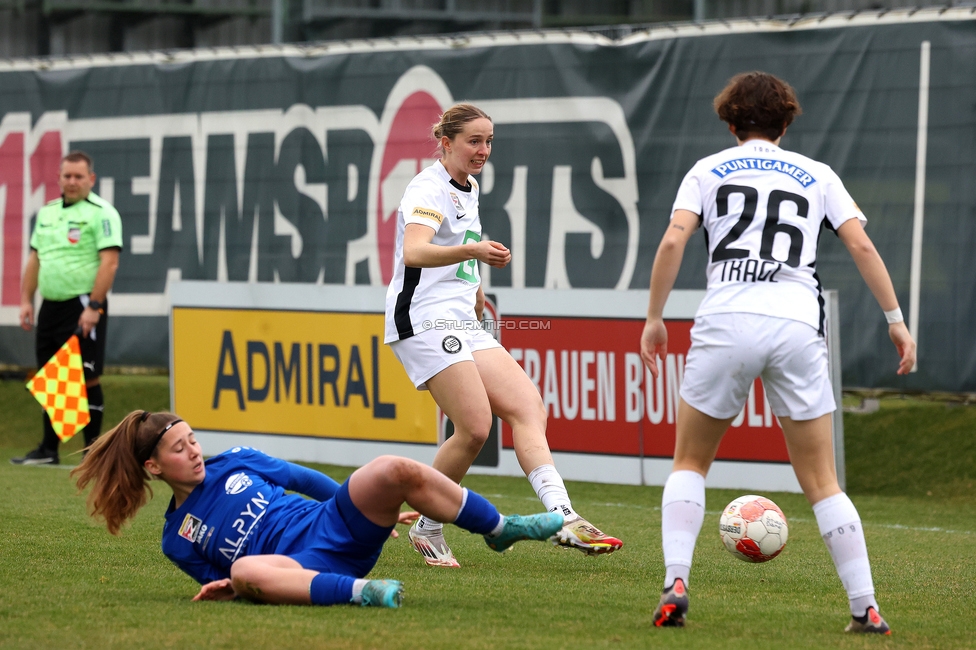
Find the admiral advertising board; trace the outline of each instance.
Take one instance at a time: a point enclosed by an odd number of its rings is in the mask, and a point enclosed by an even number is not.
[[[453,430],[426,391],[416,391],[388,346],[383,344],[385,291],[380,288],[278,286],[184,282],[174,285],[171,330],[173,410],[192,423],[207,454],[231,445],[248,444],[285,458],[358,466],[383,453],[395,453],[431,463],[438,444]],[[595,290],[582,291],[499,289],[489,297],[485,323],[523,368],[540,393],[548,415],[547,439],[561,473],[570,480],[662,485],[670,471],[680,387],[693,317],[703,292],[675,291],[665,311],[670,344],[658,379],[651,378],[638,353],[648,292]],[[757,378],[744,407],[727,432],[708,480],[711,487],[799,491],[780,429]],[[471,472],[521,476],[509,425],[501,424],[500,435],[492,435]],[[837,465],[843,477],[842,456]],[[842,448],[841,429],[836,440]]]
[[[196,427],[209,430],[324,436],[365,440],[437,443],[436,430],[425,425],[435,410],[429,395],[415,390],[404,375],[394,371],[400,367],[388,346],[382,344],[384,321],[382,314],[331,313],[292,311],[191,308],[173,308],[173,357],[174,412],[185,414]],[[201,372],[201,368],[216,368],[216,372]]]

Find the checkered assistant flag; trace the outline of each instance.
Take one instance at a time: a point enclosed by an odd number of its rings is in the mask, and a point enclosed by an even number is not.
[[[58,351],[27,383],[27,388],[47,412],[54,430],[62,442],[69,440],[90,421],[89,405],[78,336],[73,334]]]

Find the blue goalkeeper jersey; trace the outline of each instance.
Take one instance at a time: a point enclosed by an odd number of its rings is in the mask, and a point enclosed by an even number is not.
[[[269,456],[259,451],[245,447],[237,447],[206,460],[206,477],[177,509],[172,500],[165,516],[162,538],[162,552],[182,570],[202,584],[229,577],[231,564],[240,557],[259,554],[275,554],[299,546],[314,524],[323,502],[331,499],[339,488],[339,483],[322,473]],[[286,494],[286,490],[298,492],[315,500],[310,500],[296,494]]]

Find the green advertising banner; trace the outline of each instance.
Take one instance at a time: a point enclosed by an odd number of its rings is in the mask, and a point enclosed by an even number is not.
[[[885,319],[844,248],[830,231],[823,231],[818,270],[824,288],[840,290],[844,386],[976,392],[976,285],[970,264],[976,241],[976,21],[941,21],[738,31],[701,35],[637,34],[617,42],[589,34],[502,35],[462,40],[431,39],[290,50],[183,53],[86,62],[14,62],[0,66],[0,230],[3,244],[0,289],[0,363],[33,365],[32,335],[17,328],[20,284],[33,215],[44,202],[58,196],[57,163],[63,152],[80,148],[94,157],[98,192],[122,214],[125,246],[110,303],[108,364],[167,365],[167,286],[175,279],[380,285],[390,282],[396,205],[408,181],[436,155],[428,130],[444,107],[468,99],[485,109],[495,123],[493,154],[481,177],[483,231],[513,249],[512,265],[483,273],[491,287],[644,289],[678,184],[697,159],[735,144],[710,107],[713,96],[738,72],[761,69],[783,77],[796,88],[804,110],[781,144],[834,167],[868,218],[868,232],[887,263],[903,308],[919,341],[918,373],[896,378],[896,355],[887,337]],[[676,288],[704,289],[705,242],[698,234],[689,247]]]

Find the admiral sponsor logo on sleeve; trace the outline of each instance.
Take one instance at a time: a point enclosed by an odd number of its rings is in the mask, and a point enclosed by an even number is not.
[[[713,168],[711,172],[722,179],[735,172],[752,170],[771,171],[777,171],[793,178],[805,188],[815,183],[816,179],[802,168],[779,160],[756,158],[742,158],[728,161]]]
[[[419,207],[415,207],[410,216],[424,218],[432,220],[439,224],[443,222],[443,215],[435,210]]]

